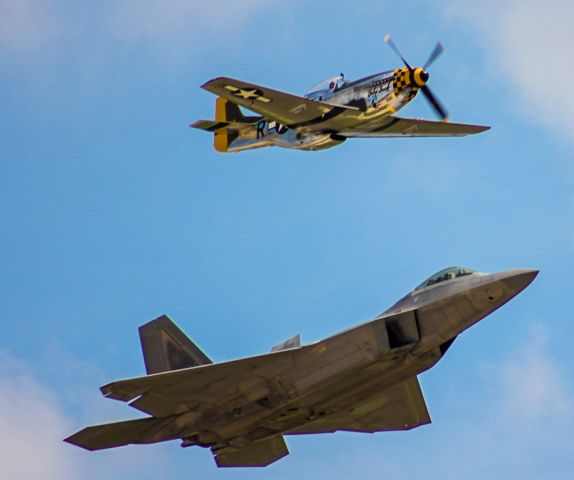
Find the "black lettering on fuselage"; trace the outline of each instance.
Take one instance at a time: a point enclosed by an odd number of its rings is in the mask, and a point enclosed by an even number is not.
[[[376,80],[368,85],[368,96],[372,96],[378,93],[383,93],[389,91],[391,85],[392,77],[387,77],[387,78]]]

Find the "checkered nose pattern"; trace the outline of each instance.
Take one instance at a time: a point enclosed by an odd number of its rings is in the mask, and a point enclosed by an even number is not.
[[[408,93],[404,96],[404,101],[407,102],[413,99],[418,92],[427,82],[429,78],[428,72],[422,68],[417,68],[410,70],[407,68],[399,68],[394,70],[393,88],[395,96],[399,96],[403,92],[407,91]]]

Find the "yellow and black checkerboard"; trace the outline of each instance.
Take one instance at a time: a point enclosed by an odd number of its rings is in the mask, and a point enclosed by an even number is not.
[[[395,96],[397,96],[401,93],[408,88],[410,88],[410,91],[408,95],[405,99],[407,101],[411,100],[415,96],[418,91],[420,87],[411,79],[411,72],[406,68],[399,68],[394,70],[393,89]]]

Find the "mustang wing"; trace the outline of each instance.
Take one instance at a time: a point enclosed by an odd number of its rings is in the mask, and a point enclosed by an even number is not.
[[[226,394],[242,393],[246,395],[265,396],[265,380],[279,374],[293,365],[292,355],[300,349],[291,349],[232,361],[205,365],[166,372],[126,380],[116,381],[100,388],[105,397],[130,402],[131,406],[156,417],[164,417],[181,413],[198,404],[207,405]]]
[[[230,78],[218,77],[207,82],[201,87],[219,96],[287,126],[294,128],[310,126],[321,123],[336,117],[356,117],[360,112],[358,108],[338,106],[316,101],[253,84]]]
[[[408,430],[432,422],[429,415],[416,375],[383,391],[378,395],[356,406],[353,410],[327,416],[286,433],[291,434],[330,433],[340,430],[371,433],[385,431]]]
[[[370,127],[366,124],[346,130],[341,130],[339,134],[346,137],[353,138],[403,137],[441,137],[462,136],[479,133],[491,128],[488,126],[472,125],[417,119],[403,118],[390,116],[385,119],[385,124]]]

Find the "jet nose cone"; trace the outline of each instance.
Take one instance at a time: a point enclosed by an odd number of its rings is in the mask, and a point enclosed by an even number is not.
[[[516,269],[518,270],[513,270],[507,273],[503,279],[504,283],[511,289],[517,293],[525,289],[529,285],[531,284],[538,274],[540,270],[530,269]]]

